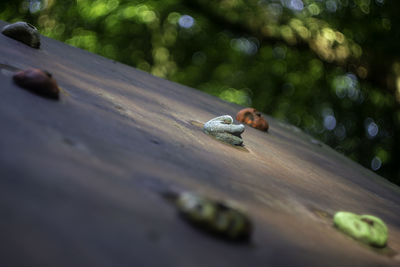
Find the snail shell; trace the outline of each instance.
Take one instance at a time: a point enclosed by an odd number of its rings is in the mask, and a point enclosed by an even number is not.
[[[230,144],[239,146],[242,145],[243,141],[241,137],[241,133],[243,133],[245,128],[243,124],[237,125],[233,124],[233,120],[231,116],[227,115],[223,115],[215,118],[205,123],[203,129],[205,133],[213,136],[219,140]]]
[[[43,71],[39,69],[33,68],[17,72],[13,77],[14,82],[21,87],[41,96],[52,99],[57,100],[59,99],[59,92],[60,90],[58,86],[56,81],[53,79],[51,74],[47,72]]]
[[[252,232],[252,225],[248,217],[238,210],[223,203],[198,196],[194,194],[185,192],[178,195],[176,202],[177,207],[185,219],[194,225],[202,229],[210,232],[227,239],[234,241],[245,241],[249,239]]]
[[[1,32],[5,35],[9,37],[22,42],[34,48],[39,48],[40,46],[40,35],[37,29],[32,25],[28,23],[24,22],[18,22],[4,26]]]

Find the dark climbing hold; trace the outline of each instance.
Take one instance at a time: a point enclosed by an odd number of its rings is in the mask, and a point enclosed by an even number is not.
[[[59,99],[59,92],[60,90],[58,86],[56,81],[53,79],[51,74],[45,71],[38,69],[31,68],[29,69],[17,72],[13,77],[14,82],[21,87],[41,96],[52,99],[57,100]]]
[[[196,227],[209,232],[215,235],[231,241],[249,241],[252,231],[252,226],[251,222],[245,214],[230,206],[224,203],[205,198],[188,192],[177,195],[175,202],[179,210],[185,219]]]
[[[34,48],[39,48],[40,46],[40,35],[37,29],[32,25],[28,23],[24,22],[18,22],[4,26],[1,32],[5,35],[9,37],[22,42]]]

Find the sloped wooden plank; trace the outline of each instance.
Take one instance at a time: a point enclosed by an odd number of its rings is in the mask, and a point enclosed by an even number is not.
[[[324,145],[319,145],[295,127],[280,123],[269,117],[270,130],[267,134],[248,127],[243,135],[246,150],[235,148],[221,143],[204,134],[197,125],[217,116],[227,114],[234,116],[241,107],[227,103],[199,91],[158,78],[124,65],[44,37],[41,49],[36,50],[0,34],[0,126],[0,266],[270,266],[378,266],[382,265],[395,266],[399,264],[400,238],[400,189]],[[250,244],[231,244],[198,231],[180,219],[173,206],[161,197],[159,192],[187,190],[217,199],[232,200],[246,209],[254,224],[255,230]],[[385,250],[373,250],[345,236],[333,228],[331,217],[339,209],[365,214],[373,214],[383,219],[389,227],[389,248]],[[40,68],[50,71],[64,91],[59,102],[42,98],[18,87],[11,81],[12,70],[31,67]]]

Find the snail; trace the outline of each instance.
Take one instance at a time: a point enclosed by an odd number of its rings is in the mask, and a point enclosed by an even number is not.
[[[223,115],[210,120],[204,124],[203,129],[205,133],[210,135],[221,141],[234,145],[239,146],[243,144],[243,141],[241,137],[241,133],[243,133],[245,128],[243,124],[237,125],[233,124],[233,120],[231,116],[227,115]]]
[[[207,231],[225,239],[233,241],[248,241],[252,232],[252,226],[251,222],[245,214],[232,207],[231,207],[224,203],[199,196],[192,193],[185,192],[174,195],[174,202],[179,211],[184,219],[203,230]]]
[[[60,90],[58,86],[56,81],[53,79],[51,74],[45,71],[39,69],[31,68],[32,69],[23,70],[18,72],[13,75],[13,79],[15,83],[21,87],[41,96],[52,99],[57,100],[59,99],[59,92]]]
[[[4,26],[1,32],[5,35],[14,39],[22,42],[34,48],[39,48],[40,46],[40,35],[37,29],[32,25],[28,23],[24,22],[18,22]]]
[[[241,110],[237,113],[236,118],[237,120],[246,124],[254,128],[267,132],[269,127],[269,125],[267,121],[263,118],[260,112],[253,108],[246,108]]]
[[[359,215],[349,212],[340,211],[335,214],[333,219],[334,221],[334,225],[341,231],[357,240],[372,246],[378,247],[382,247],[386,246],[387,241],[388,237],[388,231],[387,227],[384,222],[380,219],[374,216],[370,215]]]

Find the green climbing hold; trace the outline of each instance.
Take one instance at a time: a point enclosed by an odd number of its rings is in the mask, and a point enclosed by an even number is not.
[[[175,202],[180,212],[186,220],[199,228],[229,240],[234,241],[249,241],[252,231],[252,224],[249,218],[242,212],[222,202],[216,201],[190,193],[186,192],[177,195]]]
[[[388,237],[388,231],[387,227],[384,222],[380,219],[374,216],[370,215],[359,215],[349,212],[345,212],[341,211],[336,213],[333,219],[334,221],[334,225],[340,230],[346,234],[364,243],[368,244],[372,246],[381,247],[385,247]]]

